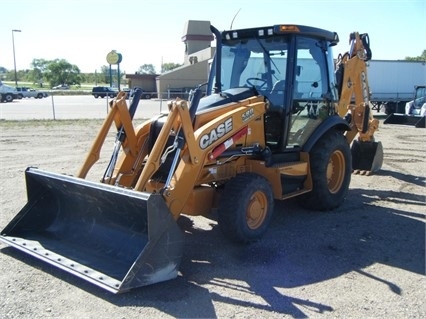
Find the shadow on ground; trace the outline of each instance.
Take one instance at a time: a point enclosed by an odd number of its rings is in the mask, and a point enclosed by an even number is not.
[[[373,276],[364,272],[363,268],[376,263],[384,264],[418,274],[423,274],[425,261],[424,215],[375,206],[374,201],[381,199],[397,203],[404,202],[422,206],[424,196],[401,192],[351,189],[345,204],[335,211],[322,213],[308,211],[300,208],[295,201],[276,202],[275,216],[268,232],[261,241],[247,246],[232,244],[223,237],[215,221],[211,220],[211,230],[205,230],[195,227],[192,219],[182,216],[180,223],[185,232],[185,256],[180,268],[181,276],[174,280],[142,288],[120,295],[112,295],[74,277],[10,248],[3,248],[2,252],[43,270],[114,304],[120,306],[154,307],[175,317],[216,317],[213,300],[232,305],[255,308],[300,318],[307,316],[299,309],[306,307],[319,313],[333,311],[330,306],[281,294],[276,288],[295,288],[335,278],[354,271],[381,282],[397,295],[402,293],[397,284]],[[240,293],[254,294],[266,301],[266,306],[235,297]],[[217,294],[215,287],[230,290],[227,296]],[[184,302],[188,307],[182,307],[180,302]]]

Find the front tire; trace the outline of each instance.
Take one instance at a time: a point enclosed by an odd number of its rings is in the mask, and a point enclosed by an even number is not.
[[[10,94],[6,93],[4,98],[6,102],[12,102],[13,100],[14,99],[12,94]]]
[[[352,170],[352,160],[350,148],[343,134],[337,131],[331,131],[323,136],[317,143],[312,150],[310,154],[310,162],[313,187],[312,191],[301,196],[299,202],[303,206],[309,209],[324,211],[333,209],[341,205],[345,199],[349,188]]]
[[[240,243],[249,243],[260,239],[266,231],[271,220],[273,213],[274,200],[271,186],[267,180],[261,176],[253,173],[242,173],[230,180],[225,186],[221,199],[218,211],[218,223],[225,236],[233,241]]]

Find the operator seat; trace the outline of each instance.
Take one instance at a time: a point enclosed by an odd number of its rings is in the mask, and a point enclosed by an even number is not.
[[[281,91],[282,95],[283,94],[285,86],[285,80],[279,80],[276,82],[275,83],[272,88],[271,93],[279,93]]]
[[[265,136],[267,145],[272,149],[277,148],[280,142],[282,130],[282,117],[284,105],[285,80],[279,80],[275,82],[270,92],[266,96],[269,101],[269,107],[265,115],[264,122],[265,120]]]

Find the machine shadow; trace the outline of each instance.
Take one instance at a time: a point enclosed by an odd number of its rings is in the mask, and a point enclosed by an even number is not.
[[[389,176],[399,180],[402,181],[419,186],[425,186],[426,182],[426,178],[425,177],[420,175],[416,176],[409,174],[405,174],[397,171],[393,171],[381,169],[380,171],[376,173],[376,175],[385,176]]]
[[[309,317],[301,309],[307,308],[318,313],[333,312],[333,307],[312,300],[286,295],[282,290],[300,287],[328,280],[353,272],[364,275],[385,285],[395,294],[403,293],[397,282],[390,282],[367,273],[364,268],[376,263],[384,264],[418,274],[424,274],[425,250],[424,215],[376,206],[373,201],[383,197],[392,202],[406,202],[423,205],[423,196],[402,192],[350,189],[346,202],[339,208],[330,212],[314,212],[303,209],[293,200],[275,203],[275,215],[268,231],[261,241],[248,245],[237,245],[224,238],[214,219],[208,221],[212,228],[206,230],[197,227],[197,218],[181,217],[179,223],[185,233],[184,257],[180,269],[181,275],[174,280],[140,288],[123,294],[115,295],[104,291],[80,279],[10,248],[5,248],[1,251],[120,307],[151,307],[180,318],[218,317],[214,305],[215,301],[236,306],[249,307],[299,318]],[[261,304],[249,300],[253,294],[265,301]],[[182,308],[182,301],[187,306]]]

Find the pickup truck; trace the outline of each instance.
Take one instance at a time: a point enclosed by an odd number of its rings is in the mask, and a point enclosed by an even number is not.
[[[18,98],[22,99],[23,98],[29,98],[31,97],[38,98],[40,99],[48,96],[49,95],[45,92],[38,91],[34,89],[27,87],[18,87],[16,88],[17,90]]]

